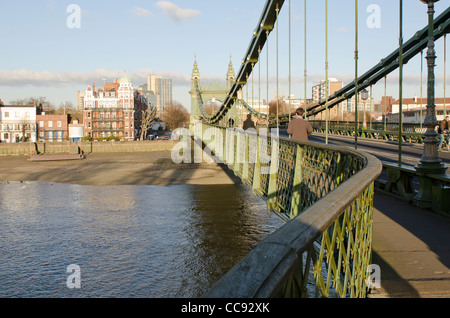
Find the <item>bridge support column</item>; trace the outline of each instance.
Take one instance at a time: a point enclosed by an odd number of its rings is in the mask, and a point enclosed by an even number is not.
[[[429,174],[445,174],[446,168],[438,156],[438,146],[437,134],[434,128],[438,124],[435,107],[435,79],[434,70],[436,58],[433,31],[434,33],[434,22],[433,18],[434,12],[434,3],[440,0],[419,0],[428,5],[428,32],[427,67],[428,74],[427,89],[427,97],[426,116],[424,121],[424,125],[427,129],[424,135],[424,151],[419,165],[415,168],[420,176],[420,190],[413,200],[415,205],[427,208],[431,208],[432,204],[432,180],[426,176]]]

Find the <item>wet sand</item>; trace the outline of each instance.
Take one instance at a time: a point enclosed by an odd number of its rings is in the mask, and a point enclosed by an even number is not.
[[[170,151],[156,151],[145,153],[94,153],[86,155],[86,159],[78,160],[50,161],[33,162],[28,160],[30,156],[0,156],[0,182],[19,181],[32,181],[53,182],[90,185],[162,185],[160,186],[187,184],[205,185],[212,184],[232,184],[240,181],[227,168],[215,163],[189,164],[183,163],[177,164],[172,161]]]

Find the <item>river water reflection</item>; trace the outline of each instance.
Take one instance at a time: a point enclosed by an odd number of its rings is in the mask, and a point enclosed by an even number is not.
[[[250,189],[243,185],[210,185],[206,186],[182,185],[164,187],[143,185],[117,186],[92,186],[52,183],[26,182],[0,183],[0,297],[200,297],[259,241],[283,223],[275,216],[270,216],[264,202],[252,194]],[[66,281],[70,274],[65,271],[71,263],[80,266],[81,288],[68,288]]]

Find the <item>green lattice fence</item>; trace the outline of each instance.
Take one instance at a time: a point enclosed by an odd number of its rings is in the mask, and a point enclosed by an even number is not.
[[[266,134],[203,125],[202,131],[213,129],[222,136],[219,145],[224,151],[224,163],[253,188],[254,193],[264,198],[270,210],[286,220],[286,224],[257,245],[252,251],[216,284],[206,296],[211,297],[366,297],[372,248],[372,222],[374,181],[381,172],[381,162],[372,156],[346,148],[296,141]]]

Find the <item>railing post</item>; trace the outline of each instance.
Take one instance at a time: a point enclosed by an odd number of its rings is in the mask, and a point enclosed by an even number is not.
[[[252,190],[255,193],[261,193],[261,172],[260,151],[261,147],[260,138],[261,138],[259,134],[255,137],[257,138],[256,147],[256,157],[255,162],[253,175]]]
[[[242,137],[240,133],[236,130],[235,131],[236,141],[236,145],[235,149],[236,149],[235,153],[234,170],[235,174],[239,175],[241,177],[240,165],[242,160],[241,157],[241,153],[242,153],[241,149]]]
[[[267,204],[269,208],[277,209],[277,180],[278,164],[279,146],[279,142],[278,138],[271,138],[271,144],[272,148],[271,155],[269,182],[267,194]]]
[[[293,184],[293,189],[292,194],[291,205],[290,218],[292,219],[296,217],[301,211],[301,201],[302,195],[301,188],[303,180],[303,172],[302,168],[303,154],[303,149],[298,144],[296,147],[296,155],[295,170]]]
[[[244,149],[244,160],[242,170],[242,178],[244,181],[248,181],[249,177],[249,157],[250,159],[249,152],[249,146],[250,146],[249,142],[249,138],[248,134],[245,133],[243,134],[245,146]]]

